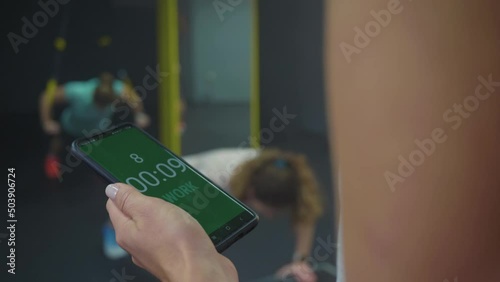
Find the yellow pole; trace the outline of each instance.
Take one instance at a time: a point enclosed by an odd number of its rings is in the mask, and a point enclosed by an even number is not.
[[[181,154],[180,116],[180,77],[178,23],[178,4],[177,0],[157,0],[157,29],[158,51],[159,68],[161,72],[168,72],[168,76],[160,83],[158,92],[159,96],[159,133],[160,141],[168,148],[177,154]]]
[[[251,50],[251,88],[250,111],[250,122],[251,134],[250,143],[253,148],[260,148],[260,76],[260,68],[259,59],[260,61],[259,46],[259,0],[252,0],[252,27]]]

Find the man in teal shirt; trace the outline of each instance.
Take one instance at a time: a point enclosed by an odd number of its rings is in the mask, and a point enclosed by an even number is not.
[[[131,88],[125,85],[122,81],[114,79],[114,76],[109,73],[102,73],[99,78],[95,78],[85,81],[77,81],[69,82],[57,88],[54,93],[43,92],[40,101],[40,115],[43,129],[45,133],[52,137],[49,152],[45,162],[45,170],[48,177],[52,179],[59,177],[59,160],[58,156],[62,149],[66,139],[73,139],[85,136],[89,137],[94,134],[106,130],[111,126],[113,114],[117,109],[117,105],[121,102],[127,103],[133,111],[136,124],[140,127],[145,127],[149,125],[149,118],[143,111],[143,105],[141,100]],[[55,104],[62,104],[64,103],[68,104],[62,114],[59,122],[53,119],[53,109]],[[130,111],[127,107],[123,109]]]

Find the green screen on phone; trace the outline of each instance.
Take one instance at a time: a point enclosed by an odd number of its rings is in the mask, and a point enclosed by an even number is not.
[[[120,182],[132,185],[142,193],[146,195],[161,198],[178,206],[191,214],[201,225],[215,243],[237,229],[254,217],[251,212],[237,201],[227,195],[194,169],[140,130],[134,127],[130,126],[115,131],[100,138],[89,139],[79,144],[79,149],[86,155]]]

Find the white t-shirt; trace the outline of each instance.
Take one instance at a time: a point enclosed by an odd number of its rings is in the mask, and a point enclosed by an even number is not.
[[[229,192],[230,191],[229,184],[230,177],[234,174],[236,168],[241,164],[256,157],[259,153],[259,150],[251,148],[223,148],[221,149],[216,149],[195,154],[184,156],[183,159],[223,189]]]

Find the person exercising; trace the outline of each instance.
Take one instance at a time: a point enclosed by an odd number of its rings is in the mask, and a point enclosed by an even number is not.
[[[311,254],[317,220],[323,214],[323,204],[318,183],[312,168],[304,155],[288,151],[272,148],[268,148],[260,150],[251,148],[220,148],[196,154],[184,156],[183,159],[226,191],[250,206],[258,213],[263,216],[271,219],[282,213],[290,215],[295,241],[294,251],[291,261],[276,272],[277,276],[294,276],[297,281],[306,282],[316,281],[316,277],[306,260]]]
[[[132,88],[127,86],[123,81],[115,79],[110,72],[102,72],[98,78],[94,78],[84,81],[72,81],[58,87],[53,94],[45,90],[40,97],[39,106],[41,123],[45,133],[51,137],[49,151],[45,160],[45,173],[49,179],[60,178],[59,156],[65,144],[69,143],[76,138],[93,135],[97,131],[101,132],[111,127],[113,114],[117,110],[116,106],[121,102],[127,103],[134,114],[135,123],[142,128],[147,127],[150,122],[149,116],[145,114],[143,104],[141,100]],[[67,104],[58,122],[53,116],[54,105]]]
[[[273,218],[281,213],[290,215],[293,231],[295,235],[295,248],[291,261],[276,272],[278,276],[294,276],[298,281],[305,282],[316,281],[316,276],[306,261],[311,251],[317,219],[322,215],[323,207],[320,190],[314,173],[309,163],[304,155],[278,149],[228,148],[219,148],[199,153],[183,156],[183,159],[227,192],[250,206],[261,215],[268,218]],[[119,259],[124,257],[128,254],[115,242],[115,232],[110,224],[106,224],[104,230],[104,254],[111,259]]]
[[[328,126],[331,143],[332,175],[341,172],[342,184],[339,202],[345,277],[346,282],[500,281],[500,227],[498,220],[500,213],[500,178],[498,170],[500,132],[497,125],[500,120],[500,51],[500,2],[495,0],[473,1],[385,1],[341,0],[325,2],[325,56],[327,92]],[[134,263],[150,272],[162,281],[205,281],[238,282],[238,274],[234,264],[218,252],[201,226],[183,210],[161,199],[144,196],[132,187],[122,184],[114,184],[106,188],[108,210],[120,243],[131,255]],[[400,157],[418,151],[413,142],[434,136],[445,127],[446,144],[439,144],[430,156],[422,154],[422,161],[411,175],[398,176],[395,190],[383,175],[398,168]],[[472,112],[453,115],[459,127],[451,128],[443,116],[451,108],[479,100]],[[362,25],[370,32],[370,26],[379,26],[378,32],[361,47],[353,30]],[[383,17],[388,21],[381,26],[376,23]],[[370,14],[378,20],[369,21]],[[256,260],[256,268],[263,260]]]

